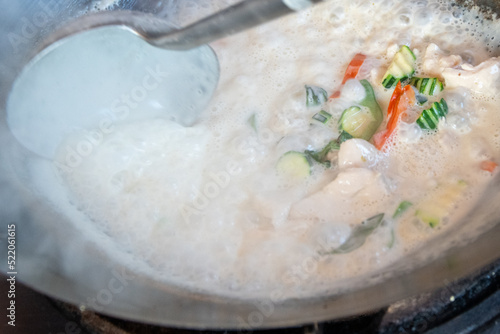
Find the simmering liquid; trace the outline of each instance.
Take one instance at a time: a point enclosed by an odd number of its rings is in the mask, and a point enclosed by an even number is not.
[[[212,45],[220,60],[221,78],[215,96],[194,127],[184,127],[162,116],[143,119],[124,119],[110,125],[88,155],[78,151],[98,124],[68,138],[59,148],[55,164],[75,208],[84,213],[94,227],[109,235],[117,246],[145,264],[155,279],[192,289],[225,295],[254,296],[279,289],[286,297],[321,293],[350,278],[383,268],[416,249],[426,241],[443,233],[453,233],[454,226],[475,202],[496,171],[484,169],[484,162],[500,163],[499,59],[493,57],[499,53],[498,26],[475,18],[478,13],[468,13],[444,1],[348,1],[330,2],[217,42]],[[288,151],[319,151],[340,134],[338,128],[311,125],[312,116],[322,108],[336,118],[361,95],[355,81],[340,85],[347,65],[356,53],[367,55],[357,78],[369,80],[385,117],[379,131],[385,130],[389,100],[394,89],[385,89],[380,83],[395,53],[401,45],[408,45],[417,58],[416,76],[441,78],[445,88],[435,99],[445,98],[449,109],[447,117],[440,121],[437,131],[424,131],[412,120],[400,123],[389,144],[381,151],[362,139],[347,140],[330,157],[330,167],[313,162],[309,176],[298,181],[276,171],[277,162]],[[320,87],[330,94],[340,89],[343,95],[316,108],[307,108],[305,84]],[[378,214],[384,214],[381,223],[363,237],[358,233],[363,221]],[[187,20],[199,9],[185,2],[179,11]],[[336,252],[352,240],[362,244],[346,252]],[[438,217],[434,224],[421,214],[430,208]],[[147,97],[137,103],[137,110],[153,107]],[[396,210],[404,200],[410,206],[395,217]],[[121,77],[102,77],[111,86]]]

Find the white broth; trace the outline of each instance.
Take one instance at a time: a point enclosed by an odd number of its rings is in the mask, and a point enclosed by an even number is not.
[[[485,170],[484,162],[500,163],[499,58],[497,25],[473,19],[477,13],[467,13],[442,1],[330,1],[329,2],[212,44],[220,60],[221,76],[217,91],[210,104],[193,127],[186,128],[164,118],[117,122],[94,149],[72,166],[68,166],[68,155],[87,134],[71,136],[60,148],[56,162],[62,181],[72,194],[72,202],[118,245],[148,266],[154,278],[183,287],[225,295],[256,296],[286,286],[285,296],[317,294],[344,280],[383,268],[442,233],[452,233],[454,226],[475,202],[498,169]],[[389,144],[382,150],[376,150],[372,140],[350,139],[328,155],[330,167],[311,161],[310,175],[303,179],[291,178],[276,171],[278,160],[288,151],[319,151],[340,134],[338,128],[311,124],[311,119],[321,108],[330,113],[335,120],[365,92],[359,90],[359,81],[349,81],[342,87],[341,82],[347,66],[354,55],[360,53],[367,56],[356,79],[369,80],[385,117],[378,131],[385,129],[389,102],[394,88],[386,89],[381,85],[384,74],[397,50],[403,45],[409,46],[417,58],[416,76],[441,78],[445,89],[430,101],[445,99],[450,109],[435,131],[423,130],[411,120],[399,124]],[[384,213],[382,221],[354,248],[339,254],[365,219]],[[321,86],[329,95],[341,88],[341,98],[330,99],[318,107],[307,107],[305,85]],[[188,18],[198,9],[182,2],[180,13]],[[403,200],[411,204],[402,214],[394,218],[395,211]],[[438,217],[431,223],[421,214],[430,208]],[[111,84],[119,78],[102,78]],[[414,106],[420,112],[430,105]]]

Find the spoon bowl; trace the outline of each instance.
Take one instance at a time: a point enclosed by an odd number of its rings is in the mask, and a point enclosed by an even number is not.
[[[216,88],[219,76],[218,60],[212,49],[206,45],[183,51],[169,50],[156,47],[148,43],[134,31],[122,25],[107,25],[93,29],[89,29],[52,42],[28,64],[16,80],[7,102],[7,121],[13,135],[28,149],[46,158],[53,159],[64,139],[81,132],[87,132],[88,142],[75,143],[78,156],[90,155],[93,146],[98,145],[114,128],[115,124],[155,118],[166,118],[185,126],[191,126],[198,118],[200,113],[206,106]]]
[[[239,3],[182,29],[178,29],[167,22],[152,15],[139,12],[125,11],[113,11],[84,16],[61,28],[43,43],[41,52],[35,56],[17,79],[7,101],[7,121],[13,135],[24,147],[43,157],[53,160],[64,139],[76,133],[87,132],[88,142],[76,143],[80,157],[91,154],[93,146],[98,145],[118,122],[128,122],[157,117],[167,118],[186,126],[192,125],[206,106],[216,88],[219,76],[219,65],[216,55],[210,47],[204,44],[304,8],[321,0],[302,1],[288,0],[252,0]]]

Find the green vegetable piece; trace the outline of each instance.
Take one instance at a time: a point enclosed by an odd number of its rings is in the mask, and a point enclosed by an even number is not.
[[[395,219],[400,217],[403,213],[407,211],[407,209],[413,205],[411,202],[407,201],[402,201],[394,213],[392,218]]]
[[[443,98],[438,102],[434,102],[431,106],[431,108],[423,110],[416,122],[422,129],[427,130],[433,130],[437,128],[440,119],[445,118],[448,112],[448,107],[446,102]]]
[[[439,225],[441,219],[439,218],[441,217],[434,216],[434,215],[422,210],[417,210],[415,213],[416,216],[423,222],[427,224],[432,228],[434,228]]]
[[[299,180],[307,178],[311,172],[311,162],[309,156],[303,153],[295,151],[289,151],[284,154],[278,161],[276,168],[278,172],[283,174],[288,178]]]
[[[433,228],[439,225],[444,217],[449,213],[453,206],[460,198],[463,194],[467,186],[465,182],[459,181],[455,183],[440,186],[428,197],[418,205],[415,216],[428,225]]]
[[[416,87],[419,92],[420,93],[429,96],[434,96],[436,95],[444,89],[444,86],[442,82],[437,78],[429,78],[413,77],[410,82],[412,86]]]
[[[346,132],[354,138],[360,138],[368,140],[372,137],[382,122],[383,118],[383,114],[381,109],[375,98],[375,94],[371,85],[366,79],[359,81],[363,85],[365,92],[365,98],[359,102],[359,106],[353,106],[345,110],[339,120],[339,129]]]
[[[362,138],[366,140],[370,139],[372,134],[371,131],[372,124],[374,121],[372,114],[368,108],[366,107],[351,106],[344,111],[339,121],[339,129],[347,133],[355,138]]]
[[[355,227],[346,241],[338,247],[334,249],[325,252],[319,251],[320,255],[343,254],[351,252],[359,248],[363,245],[370,234],[379,226],[383,219],[384,215],[385,214],[381,213],[367,219],[361,223],[361,225]]]
[[[339,150],[340,146],[340,145],[337,140],[332,140],[319,152],[307,150],[306,149],[305,154],[309,156],[314,160],[319,163],[324,164],[328,167],[330,167],[330,162],[329,162],[327,157],[329,152],[337,150]]]
[[[395,55],[388,69],[385,74],[383,79],[382,84],[385,88],[390,88],[395,86],[398,81],[403,81],[408,78],[412,77],[415,71],[415,67],[416,57],[409,47],[404,44],[400,49]]]
[[[339,136],[337,140],[340,149],[340,144],[346,141],[347,140],[354,138],[353,136],[348,133],[344,131],[342,131]]]
[[[256,119],[256,115],[255,113],[251,115],[248,120],[248,123],[255,132],[257,132]]]
[[[319,106],[326,102],[328,98],[327,92],[322,88],[315,86],[313,86],[305,85],[306,93],[306,106],[308,107],[312,107]]]
[[[416,99],[419,105],[422,105],[428,101],[428,99],[423,95],[419,94],[415,94]]]
[[[395,241],[395,234],[394,229],[391,229],[391,238],[387,245],[387,246],[390,250],[394,245]]]
[[[306,150],[304,153],[311,157],[315,161],[323,165],[328,168],[332,166],[328,158],[328,154],[333,151],[338,151],[340,148],[340,144],[345,141],[349,139],[354,138],[348,133],[343,131],[336,140],[331,140],[320,152],[316,151]]]
[[[319,163],[323,164],[330,168],[330,162],[326,159],[329,152],[339,149],[342,142],[352,138],[362,138],[369,141],[380,125],[383,119],[383,114],[381,109],[375,98],[375,94],[371,85],[366,79],[359,82],[363,85],[365,92],[365,97],[359,102],[359,106],[352,106],[344,111],[339,121],[339,128],[341,132],[338,138],[330,141],[320,152],[307,150],[304,153]],[[321,123],[323,121],[327,123],[331,120],[331,115],[323,110],[313,116],[313,119]]]
[[[323,110],[321,110],[321,111],[315,114],[312,118],[312,122],[315,123],[326,125],[330,120],[332,116],[331,114]]]

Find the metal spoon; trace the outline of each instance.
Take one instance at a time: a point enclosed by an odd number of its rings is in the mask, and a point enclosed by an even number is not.
[[[42,51],[35,56],[16,80],[7,102],[7,121],[10,129],[18,141],[31,151],[49,159],[54,158],[61,143],[72,134],[85,132],[87,140],[75,144],[80,156],[88,155],[114,128],[117,123],[143,120],[158,117],[167,117],[185,126],[192,125],[209,101],[216,88],[219,76],[219,67],[217,57],[211,48],[204,44],[249,28],[309,6],[322,0],[253,0],[242,2],[184,28],[178,29],[167,22],[149,14],[126,11],[108,11],[82,17],[65,26],[49,37],[42,46]],[[113,85],[107,80],[113,78]]]

